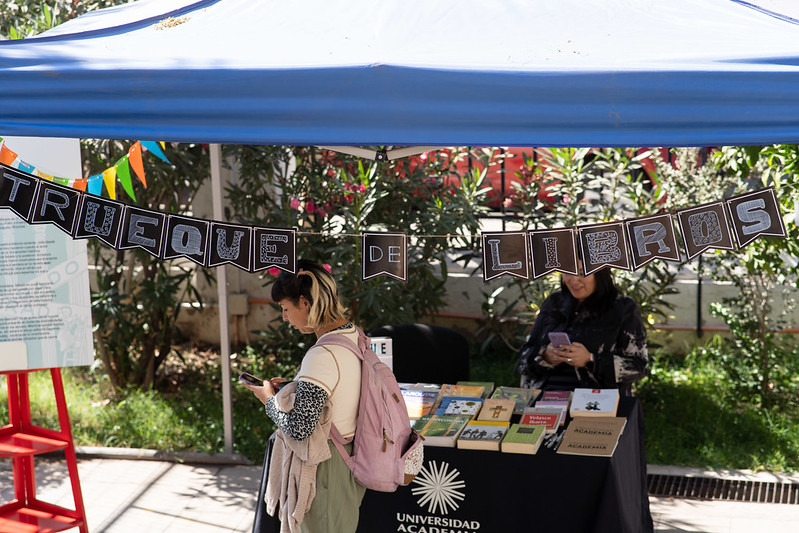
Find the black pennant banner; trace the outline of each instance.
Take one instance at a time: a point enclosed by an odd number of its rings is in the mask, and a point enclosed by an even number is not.
[[[628,251],[628,245],[623,223],[619,222],[606,223],[578,226],[578,230],[584,276],[606,267],[613,267],[627,270],[631,269]]]
[[[77,239],[88,238],[96,238],[112,247],[117,248],[125,204],[92,195],[84,195],[81,204],[73,237]]]
[[[296,231],[292,229],[270,228],[256,227],[254,231],[253,240],[253,273],[275,267],[285,272],[296,273]]]
[[[210,241],[208,267],[214,267],[229,263],[245,271],[252,272],[252,260],[253,248],[252,244],[253,228],[248,226],[235,225],[212,222],[210,230]]]
[[[532,258],[532,279],[536,279],[552,272],[559,272],[574,275],[578,275],[578,264],[576,242],[573,228],[551,230],[535,230],[529,232],[530,247]]]
[[[529,257],[527,245],[527,232],[497,232],[495,233],[482,233],[482,247],[484,282],[503,275],[509,275],[529,280]]]
[[[688,261],[708,249],[733,250],[734,248],[725,210],[725,203],[720,201],[677,211],[680,230],[686,250]]]
[[[9,208],[18,216],[26,222],[30,221],[37,190],[42,181],[34,176],[21,172],[4,165],[0,165],[0,208]]]
[[[362,279],[366,280],[379,275],[386,275],[407,282],[407,236],[403,233],[380,233],[362,233]]]
[[[206,266],[208,257],[208,237],[210,222],[205,220],[174,215],[169,215],[167,222],[166,237],[164,245],[163,259],[171,259],[179,257],[185,257],[202,266]]]
[[[727,201],[733,229],[739,248],[742,248],[761,235],[767,236],[786,237],[787,235],[775,194],[772,188],[762,190],[734,197]]]
[[[681,261],[675,232],[671,215],[667,214],[650,216],[627,220],[625,226],[630,246],[633,269],[637,269],[656,259],[677,262]]]
[[[50,182],[45,181],[40,184],[29,223],[34,224],[50,223],[55,225],[67,234],[72,236],[82,194],[77,190]]]
[[[162,213],[121,203],[60,185],[0,164],[0,209],[9,209],[29,224],[53,223],[75,239],[96,238],[116,249],[140,248],[161,259],[186,258],[205,268],[230,264],[252,273],[274,268],[292,273],[296,272],[297,231],[293,229],[244,226]],[[552,272],[578,275],[578,250],[582,258],[583,274],[587,275],[605,267],[635,270],[656,259],[679,262],[681,256],[672,214],[660,214],[633,219],[558,229],[481,233],[484,282],[505,275],[534,280]],[[787,233],[773,187],[727,199],[677,211],[676,217],[688,261],[708,249],[734,250],[736,241],[740,249],[760,236],[786,237]],[[406,233],[362,233],[363,280],[384,274],[407,282],[408,257]]]
[[[140,248],[161,259],[163,249],[162,245],[167,215],[163,213],[139,208],[128,205],[123,214],[123,230],[119,242],[118,249]]]

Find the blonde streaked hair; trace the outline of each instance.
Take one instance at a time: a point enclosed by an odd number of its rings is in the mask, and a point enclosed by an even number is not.
[[[278,302],[287,299],[295,305],[299,305],[300,297],[304,297],[309,301],[310,307],[308,322],[308,326],[314,330],[347,317],[347,308],[340,302],[337,286],[334,278],[322,265],[308,260],[298,260],[297,265],[297,274],[282,273],[272,285],[271,294],[273,301]]]

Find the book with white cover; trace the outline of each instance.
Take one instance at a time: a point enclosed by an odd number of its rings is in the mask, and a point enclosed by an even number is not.
[[[571,417],[590,416],[616,416],[619,400],[619,393],[618,389],[602,389],[576,388],[573,394],[569,413]]]

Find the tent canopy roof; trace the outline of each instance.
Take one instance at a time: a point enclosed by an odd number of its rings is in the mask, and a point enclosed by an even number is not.
[[[340,0],[142,0],[77,18],[33,39],[0,42],[0,135],[168,140],[186,142],[319,145],[664,146],[790,143],[799,141],[799,35],[798,22],[765,0],[758,6],[735,0],[606,0],[598,3],[581,0],[505,0],[487,5],[479,0],[389,0],[365,3]]]

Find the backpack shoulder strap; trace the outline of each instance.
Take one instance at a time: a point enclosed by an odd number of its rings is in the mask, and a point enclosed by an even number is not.
[[[356,331],[358,334],[358,344],[357,344],[344,335],[340,334],[323,336],[314,344],[319,346],[328,345],[336,345],[344,347],[350,350],[357,355],[359,359],[363,360],[363,353],[369,348],[370,344],[369,338],[365,335],[360,327],[355,326]]]
[[[334,345],[340,346],[349,349],[357,356],[359,360],[363,361],[363,357],[364,347],[369,347],[369,340],[358,326],[355,326],[359,336],[357,346],[352,340],[341,334],[324,336],[315,343],[315,346]],[[352,459],[347,452],[344,446],[353,440],[353,438],[344,438],[340,433],[334,424],[331,424],[329,435],[335,446],[347,465],[352,469],[351,463]]]

